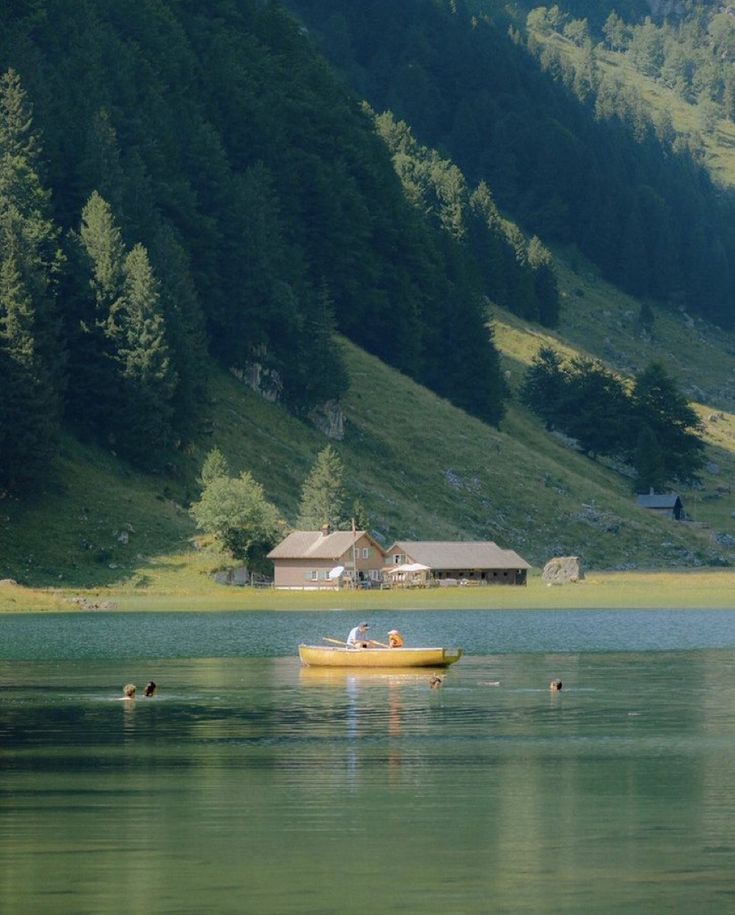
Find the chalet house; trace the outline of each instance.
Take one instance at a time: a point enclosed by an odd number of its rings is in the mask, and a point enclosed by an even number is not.
[[[651,493],[643,495],[636,495],[636,503],[638,506],[653,512],[663,517],[675,520],[682,520],[685,514],[681,498],[675,494],[658,494]]]
[[[282,589],[336,589],[355,584],[362,586],[380,585],[386,560],[384,551],[366,531],[332,531],[326,526],[318,531],[293,531],[267,555],[274,562],[274,587]]]
[[[530,565],[514,551],[500,548],[493,542],[413,541],[396,541],[386,552],[388,566],[423,565],[435,581],[465,580],[482,584],[506,584],[525,585]]]

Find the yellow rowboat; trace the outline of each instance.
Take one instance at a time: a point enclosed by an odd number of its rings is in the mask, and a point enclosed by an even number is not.
[[[308,666],[328,667],[383,668],[446,667],[458,661],[464,652],[461,648],[430,647],[426,648],[369,648],[365,649],[355,648],[318,646],[301,644],[299,648],[299,655],[302,663]]]

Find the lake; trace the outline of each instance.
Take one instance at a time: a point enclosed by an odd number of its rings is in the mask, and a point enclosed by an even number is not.
[[[343,636],[360,618],[345,612],[0,615],[0,913],[331,913],[596,913],[735,912],[735,612],[673,611],[557,612],[424,611],[363,614],[377,639],[396,626],[409,644],[463,645],[467,655],[445,673],[441,689],[429,689],[430,672],[323,672],[299,667],[296,644]],[[120,701],[122,685],[130,680],[139,686],[136,702]],[[142,686],[151,678],[160,685],[155,698],[142,698]],[[558,676],[565,683],[561,693],[550,693],[547,683]]]

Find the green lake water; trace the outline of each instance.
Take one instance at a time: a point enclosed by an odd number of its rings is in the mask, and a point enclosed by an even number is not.
[[[297,642],[344,635],[360,618],[334,610],[330,613],[13,615],[0,617],[0,913],[335,913],[699,913],[735,913],[735,613],[684,611],[543,613],[417,612],[367,614],[376,639],[396,625],[410,644],[464,645],[467,655],[446,673],[441,689],[429,688],[430,672],[376,673],[320,672],[298,666]],[[138,685],[136,702],[119,700],[123,683]],[[139,696],[149,678],[160,684],[153,700]],[[559,676],[563,692],[551,694],[547,683]]]

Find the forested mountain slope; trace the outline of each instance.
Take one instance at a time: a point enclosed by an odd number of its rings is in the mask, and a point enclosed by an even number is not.
[[[526,43],[543,68],[594,105],[596,116],[604,118],[617,117],[635,126],[648,123],[675,149],[688,149],[693,157],[707,168],[718,184],[732,187],[735,182],[735,18],[719,5],[701,4],[672,10],[670,17],[640,21],[624,19],[612,10],[604,21],[593,25],[585,18],[575,18],[567,4],[560,8],[539,7],[529,10],[526,22]]]
[[[484,281],[472,251],[408,201],[371,117],[330,71],[296,23],[275,6],[244,0],[208,4],[51,0],[5,7],[0,14],[0,213],[3,217],[3,292],[7,313],[0,363],[13,394],[2,403],[0,485],[16,492],[42,476],[61,420],[140,465],[159,470],[169,462],[169,451],[190,434],[203,399],[206,354],[259,380],[262,389],[301,416],[341,397],[348,381],[331,335],[335,327],[377,355],[493,424],[502,417],[506,392],[485,322]],[[492,234],[492,228],[478,216],[474,234]]]
[[[575,553],[596,568],[730,563],[733,500],[722,481],[733,468],[732,334],[696,316],[697,309],[728,325],[729,205],[690,158],[671,156],[652,133],[633,138],[623,122],[603,126],[508,33],[506,19],[473,21],[462,4],[409,0],[403,5],[344,3],[338,16],[312,0],[297,3],[319,26],[305,30],[277,7],[244,0],[195,3],[47,0],[0,12],[0,366],[0,573],[31,584],[146,583],[163,553],[190,561],[193,525],[186,508],[198,496],[201,462],[213,445],[223,449],[234,471],[249,469],[290,524],[296,520],[299,488],[325,439],[313,422],[323,407],[342,406],[347,428],[337,447],[347,467],[351,495],[363,502],[377,537],[462,537],[498,540],[539,564],[555,552]],[[541,345],[604,361],[628,380],[650,360],[663,358],[699,405],[709,448],[703,487],[682,492],[694,522],[673,526],[635,508],[628,468],[586,458],[568,441],[550,434],[509,395]],[[599,274],[634,277],[647,292],[696,313],[686,328],[675,313],[646,303],[649,317],[641,327],[641,304],[601,281]],[[350,91],[314,50],[317,37],[355,79]],[[658,227],[671,224],[675,238],[658,238]],[[543,241],[556,244],[556,267]],[[712,261],[710,242],[725,258]]]
[[[573,243],[600,267],[606,277],[632,293],[682,305],[725,326],[732,326],[735,289],[735,212],[732,196],[714,187],[706,170],[684,149],[675,151],[651,124],[631,125],[619,118],[599,119],[592,103],[576,96],[552,73],[544,73],[499,4],[434,0],[365,3],[347,0],[337,9],[322,0],[292,0],[292,5],[316,35],[328,55],[377,111],[388,109],[411,125],[419,141],[447,152],[471,181],[486,180],[502,209],[547,243]]]

